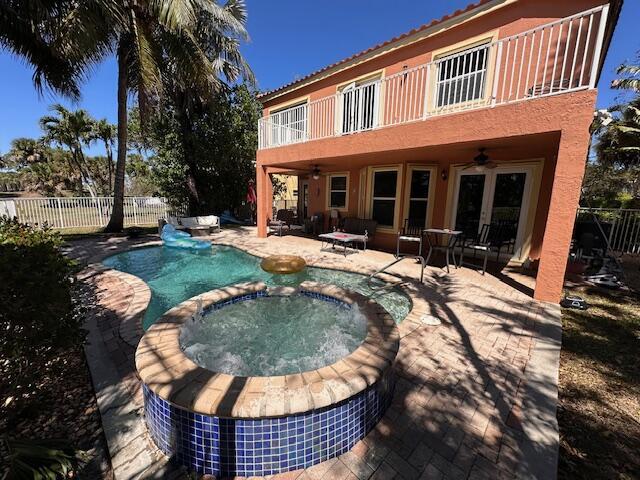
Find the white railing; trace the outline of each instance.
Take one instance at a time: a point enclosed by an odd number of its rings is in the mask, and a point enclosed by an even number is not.
[[[361,85],[352,84],[333,95],[316,100],[261,118],[258,124],[260,149],[303,142],[428,119],[428,118],[472,109],[489,107],[592,88],[595,84],[609,5],[603,5],[569,17],[493,42],[480,45]]]
[[[596,208],[591,209],[582,207],[578,209],[578,220],[584,219],[591,222],[592,215],[596,215],[603,228],[604,232],[608,239],[609,244],[612,250],[621,253],[629,253],[636,254],[640,253],[640,209],[618,209]]]
[[[61,229],[89,227],[104,227],[108,223],[113,206],[113,197],[47,197],[43,198],[16,198],[0,200],[0,216],[5,215],[17,218],[20,222],[40,226],[47,225],[52,228]],[[145,225],[156,225],[159,218],[163,218],[170,214],[175,213],[176,209],[170,206],[166,199],[158,197],[125,197],[124,202],[124,226]]]

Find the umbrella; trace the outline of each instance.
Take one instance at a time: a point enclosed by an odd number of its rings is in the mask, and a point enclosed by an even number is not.
[[[254,183],[251,179],[249,182],[247,196],[246,198],[248,203],[254,204],[257,203],[257,196],[255,190]]]

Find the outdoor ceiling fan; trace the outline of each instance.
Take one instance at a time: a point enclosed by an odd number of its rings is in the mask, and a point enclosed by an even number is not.
[[[474,157],[472,162],[465,165],[462,170],[474,168],[479,171],[480,171],[486,168],[491,169],[496,168],[498,165],[490,159],[488,155],[485,152],[486,148],[479,148],[479,154]]]
[[[320,165],[316,164],[311,171],[311,175],[314,180],[318,180],[320,178],[321,174]],[[335,165],[329,164],[323,164],[323,167],[331,167]]]

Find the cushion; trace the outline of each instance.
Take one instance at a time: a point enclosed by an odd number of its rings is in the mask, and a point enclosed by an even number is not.
[[[181,224],[185,227],[189,228],[194,227],[198,227],[199,225],[197,219],[197,217],[181,217],[180,220]]]
[[[220,218],[214,215],[209,215],[207,216],[199,216],[195,217],[198,224],[204,226],[215,227],[219,226],[220,222]]]

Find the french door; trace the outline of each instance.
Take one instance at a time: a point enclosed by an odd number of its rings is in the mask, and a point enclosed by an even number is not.
[[[533,171],[531,167],[505,167],[492,169],[460,171],[457,175],[455,189],[452,224],[456,230],[462,230],[467,238],[472,238],[477,235],[485,224],[491,225],[491,228],[500,228],[501,235],[511,246],[507,254],[515,260],[522,259],[523,255],[524,232],[527,221]]]

